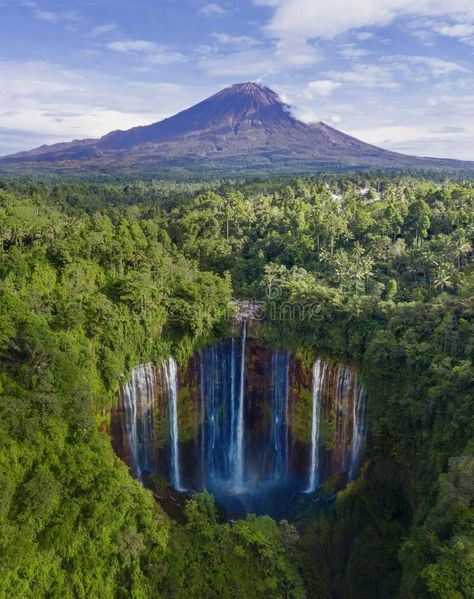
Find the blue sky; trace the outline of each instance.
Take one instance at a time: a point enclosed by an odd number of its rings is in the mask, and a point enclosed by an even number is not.
[[[154,122],[189,106],[232,83],[256,79],[277,91],[302,121],[322,121],[376,145],[406,153],[474,159],[474,0],[219,0],[215,2],[193,0],[0,0],[0,155],[63,140],[100,136],[111,130]]]

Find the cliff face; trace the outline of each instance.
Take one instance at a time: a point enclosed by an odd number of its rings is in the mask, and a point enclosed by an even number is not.
[[[118,402],[111,412],[110,429],[112,445],[117,455],[129,465],[132,475],[141,480],[148,472],[156,472],[168,479],[170,475],[169,460],[169,412],[168,408],[169,392],[163,365],[146,364],[133,369],[131,379],[127,381],[120,381]]]
[[[130,381],[121,385],[119,406],[112,413],[111,426],[114,449],[129,465],[133,474],[145,482],[149,473],[157,473],[179,489],[194,490],[208,489],[232,512],[258,511],[272,513],[272,501],[287,501],[295,493],[314,493],[327,479],[334,478],[338,487],[356,476],[362,454],[365,435],[364,396],[355,371],[347,366],[316,360],[312,368],[306,368],[297,357],[286,350],[272,347],[254,339],[246,339],[246,328],[243,337],[230,339],[202,350],[175,374],[176,380],[172,381],[165,364],[158,366],[147,365],[136,368]],[[172,394],[173,387],[177,389],[177,396]],[[174,402],[178,410],[171,409]],[[236,497],[240,503],[235,507]]]

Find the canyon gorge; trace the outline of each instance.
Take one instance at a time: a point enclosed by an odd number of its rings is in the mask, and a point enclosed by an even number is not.
[[[300,496],[317,497],[319,490],[325,486],[333,491],[341,489],[357,476],[364,451],[366,435],[366,395],[355,368],[318,355],[309,367],[294,353],[248,336],[245,320],[239,335],[202,349],[180,368],[171,356],[158,365],[146,364],[135,366],[129,379],[120,383],[119,403],[112,415],[112,441],[116,452],[129,466],[134,477],[149,485],[151,476],[156,475],[167,481],[176,492],[194,493],[203,490],[210,491],[229,516],[238,517],[250,512],[284,518],[293,513]]]

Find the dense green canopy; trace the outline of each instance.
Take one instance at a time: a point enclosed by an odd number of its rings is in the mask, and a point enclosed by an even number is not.
[[[474,597],[474,368],[474,274],[471,260],[474,231],[474,189],[469,183],[438,183],[408,179],[357,178],[191,183],[132,181],[128,183],[0,181],[0,597],[272,597]],[[199,494],[186,507],[187,524],[174,523],[113,453],[106,432],[109,410],[116,398],[118,379],[138,363],[174,355],[183,362],[201,345],[226,335],[232,297],[261,301],[266,318],[261,335],[293,349],[304,359],[316,348],[357,364],[369,393],[369,454],[361,474],[327,510],[305,514],[292,524],[254,517],[232,524],[219,522],[211,497]]]

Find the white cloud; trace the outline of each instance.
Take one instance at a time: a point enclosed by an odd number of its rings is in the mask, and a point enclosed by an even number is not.
[[[255,49],[249,49],[222,55],[221,54],[204,57],[199,63],[199,68],[211,77],[221,77],[246,80],[255,78],[267,74],[271,74],[275,72],[276,63],[268,54]]]
[[[336,114],[340,115],[345,126],[336,125],[349,134],[372,144],[399,152],[428,156],[474,160],[474,97],[470,91],[473,88],[466,88],[466,94],[458,95],[441,92],[446,86],[444,82],[425,88],[414,86],[405,90],[403,96],[393,95],[381,97],[375,89],[359,95],[351,92],[352,106],[343,102],[330,102],[322,104],[319,110],[323,121],[330,122],[330,116]]]
[[[125,53],[132,52],[147,52],[155,50],[155,43],[143,40],[122,40],[108,43],[107,47],[112,50]]]
[[[50,11],[36,11],[36,15],[39,20],[42,20],[48,22],[56,23],[60,21],[60,19],[59,15]]]
[[[320,56],[314,45],[310,45],[306,41],[299,39],[293,39],[291,40],[279,40],[276,45],[275,53],[275,57],[278,62],[285,65],[303,66],[312,65],[320,60]]]
[[[375,126],[365,129],[356,129],[351,131],[351,134],[358,138],[371,142],[369,143],[384,145],[395,143],[405,143],[419,139],[423,136],[426,136],[426,130],[424,127],[392,125],[394,126]]]
[[[323,121],[364,141],[399,152],[423,155],[474,160],[474,96],[471,91],[474,87],[474,81],[459,88],[458,79],[453,81],[443,79],[434,85],[422,86],[407,86],[401,94],[387,94],[377,86],[369,86],[350,83],[335,90],[332,95],[311,98],[307,93],[308,85],[277,87],[277,91],[283,91],[288,103],[293,104],[293,115],[306,122]]]
[[[93,28],[88,34],[92,37],[97,37],[111,33],[117,30],[118,29],[118,25],[114,23],[109,23],[111,24],[107,24]]]
[[[461,20],[467,20],[474,19],[474,3],[470,0],[353,0],[349,3],[345,0],[331,0],[330,2],[318,0],[280,0],[269,5],[276,7],[274,13],[266,28],[270,35],[282,38],[302,37],[306,39],[315,38],[322,38],[331,39],[338,35],[348,31],[371,26],[383,26],[388,24],[398,17],[413,15],[430,17],[439,16],[447,16]]]
[[[254,79],[265,75],[278,73],[289,67],[297,69],[304,68],[315,63],[321,59],[315,47],[302,40],[282,40],[277,42],[270,48],[257,44],[245,46],[234,46],[230,52],[217,52],[211,47],[201,48],[201,58],[199,62],[200,69],[212,77],[238,78],[243,80]]]
[[[162,65],[185,62],[187,59],[183,53],[171,50],[165,46],[159,45],[146,40],[119,40],[108,43],[106,47],[111,50],[116,52],[143,56],[149,64]]]
[[[100,136],[112,130],[129,128],[138,125],[146,125],[171,115],[187,107],[210,93],[211,89],[204,87],[191,87],[165,82],[156,83],[109,77],[93,71],[66,69],[56,64],[36,61],[24,62],[0,61],[0,80],[9,82],[8,86],[0,86],[0,155],[49,143]],[[159,105],[149,99],[160,97]]]
[[[356,35],[356,36],[358,40],[362,41],[366,41],[373,38],[374,36],[375,35],[371,32],[364,31],[360,32]]]
[[[454,73],[468,73],[469,69],[457,63],[431,56],[395,55],[397,56],[383,56],[382,61],[393,69],[399,71],[409,79],[420,81],[427,81],[426,71],[435,77],[443,77],[448,76]]]
[[[468,69],[456,63],[433,57],[419,56],[408,56],[403,58],[408,62],[414,64],[426,65],[430,70],[434,77],[438,77],[448,75],[454,73],[469,72]]]
[[[345,44],[339,47],[339,54],[344,58],[351,60],[357,59],[368,55],[369,51],[363,48],[360,48],[353,44]]]
[[[454,24],[435,24],[433,27],[434,31],[439,34],[446,37],[455,38],[465,43],[472,44],[474,45],[474,24],[464,23],[458,23]]]
[[[355,84],[364,87],[372,88],[399,89],[400,84],[393,80],[391,70],[385,67],[371,64],[356,64],[352,70],[346,71],[329,71],[327,74],[330,78],[338,82]]]
[[[334,91],[342,85],[342,83],[330,80],[318,80],[314,81],[310,81],[307,86],[309,99],[315,96],[321,96],[323,97],[331,95]]]
[[[298,108],[293,110],[292,112],[296,118],[306,123],[316,123],[322,121],[321,116],[319,112],[310,108]]]
[[[212,34],[212,37],[218,42],[224,45],[236,46],[239,47],[252,46],[258,43],[256,39],[252,37],[244,35],[242,36],[228,35],[230,34],[217,32]]]
[[[460,159],[473,160],[472,139],[474,132],[474,126],[462,127],[446,127],[438,129],[429,129],[423,125],[402,126],[394,125],[390,126],[378,126],[352,130],[349,134],[372,144],[403,153],[427,156],[434,156],[448,158],[456,157]],[[456,146],[456,154],[452,152]]]
[[[64,22],[76,23],[82,20],[80,18],[74,11],[67,11],[55,12],[48,10],[43,10],[39,4],[39,3],[33,0],[22,0],[21,5],[31,10],[35,18],[41,21],[53,24]]]
[[[200,8],[199,12],[204,15],[209,17],[216,16],[223,16],[227,12],[225,8],[219,4],[215,3],[208,3]]]

